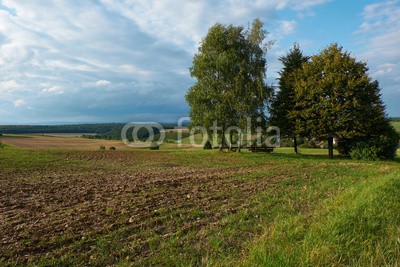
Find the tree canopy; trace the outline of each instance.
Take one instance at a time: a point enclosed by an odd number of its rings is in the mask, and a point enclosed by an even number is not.
[[[266,42],[267,33],[263,28],[263,23],[258,18],[246,29],[240,26],[217,24],[210,28],[194,57],[190,73],[196,81],[185,96],[190,108],[191,126],[204,126],[209,135],[214,126],[218,126],[223,146],[225,142],[225,132],[229,127],[236,126],[248,130],[247,123],[250,117],[253,129],[264,125],[267,120],[266,113],[269,103],[271,105],[269,122],[273,125],[279,127],[282,134],[295,139],[295,150],[297,154],[296,136],[307,136],[328,141],[329,156],[333,157],[333,138],[349,144],[348,140],[359,141],[359,151],[364,146],[366,138],[374,138],[378,140],[382,136],[390,136],[387,147],[394,146],[397,138],[388,124],[378,82],[369,77],[367,64],[357,60],[337,44],[332,44],[316,55],[309,57],[304,55],[297,44],[284,56],[279,59],[283,64],[279,80],[279,90],[272,100],[273,91],[266,83],[266,53],[271,42]]]
[[[216,122],[224,130],[231,126],[245,125],[246,117],[256,118],[260,116],[265,118],[265,109],[271,94],[269,87],[265,84],[266,70],[266,63],[265,54],[267,50],[267,45],[264,41],[267,34],[260,19],[255,19],[247,31],[241,26],[216,24],[209,29],[208,33],[201,43],[198,53],[194,56],[193,65],[190,69],[191,76],[196,79],[196,83],[190,88],[185,96],[190,108],[191,126],[202,126],[208,129]]]
[[[278,85],[279,89],[271,105],[270,118],[270,123],[275,126],[279,127],[282,134],[288,137],[293,137],[295,141],[294,144],[295,151],[297,154],[297,146],[295,128],[295,119],[289,116],[289,112],[293,110],[295,106],[295,91],[294,87],[295,83],[295,72],[299,70],[306,61],[307,63],[310,57],[303,55],[298,44],[294,44],[292,49],[284,56],[279,59],[282,63],[283,67],[281,71],[279,72],[280,76]]]
[[[291,117],[295,119],[296,134],[309,135],[323,139],[328,139],[330,156],[333,157],[333,151],[332,142],[333,138],[353,138],[367,136],[376,130],[377,125],[380,125],[385,119],[385,109],[380,97],[380,91],[378,82],[371,79],[367,73],[368,69],[365,62],[359,62],[335,43],[325,49],[319,54],[312,57],[310,62],[304,64],[300,71],[297,72],[295,78],[295,110],[291,112]]]

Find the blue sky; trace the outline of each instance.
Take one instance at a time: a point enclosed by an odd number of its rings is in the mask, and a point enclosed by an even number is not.
[[[281,67],[278,58],[286,53],[294,42],[298,42],[305,54],[313,55],[331,43],[337,42],[359,60],[367,61],[371,76],[380,82],[383,98],[390,116],[400,116],[400,1],[292,0],[252,0],[248,1],[230,0],[225,1],[199,0],[89,0],[85,1],[49,0],[0,0],[0,124],[33,124],[95,122],[160,121],[175,121],[189,112],[184,99],[185,94],[194,82],[188,72],[193,56],[209,27],[218,22],[226,24],[245,25],[258,16],[265,24],[266,30],[270,32],[269,38],[276,41],[268,54],[268,83],[276,83],[277,73]]]

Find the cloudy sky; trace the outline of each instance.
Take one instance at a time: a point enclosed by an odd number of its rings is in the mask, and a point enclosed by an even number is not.
[[[400,1],[334,0],[229,0],[223,1],[205,0],[33,0],[0,0],[0,124],[31,124],[89,122],[168,121],[175,121],[180,117],[189,114],[184,98],[185,93],[194,82],[188,72],[193,56],[209,27],[218,22],[226,24],[245,25],[258,16],[265,24],[265,28],[270,32],[269,38],[276,41],[268,55],[268,81],[275,84],[280,66],[278,58],[286,53],[294,42],[298,42],[305,54],[315,54],[330,43],[337,42],[359,59],[367,61],[372,78],[379,80],[388,115],[400,117]]]

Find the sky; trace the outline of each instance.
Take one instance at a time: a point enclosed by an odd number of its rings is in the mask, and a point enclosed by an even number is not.
[[[367,62],[370,76],[379,81],[383,100],[389,116],[400,118],[400,1],[334,0],[228,0],[222,1],[206,0],[34,0],[0,0],[0,124],[46,124],[152,121],[163,122],[173,122],[188,115],[189,109],[183,97],[195,81],[188,72],[194,55],[210,27],[217,23],[247,26],[255,18],[261,18],[269,34],[267,38],[275,42],[267,54],[267,71],[268,83],[276,84],[281,65],[279,59],[297,42],[306,55],[316,54],[330,44],[337,43],[359,60]]]

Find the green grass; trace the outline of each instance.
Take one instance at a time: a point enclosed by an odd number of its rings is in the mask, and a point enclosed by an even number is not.
[[[400,133],[400,121],[392,121],[391,123],[394,127],[396,130],[396,131]]]
[[[328,199],[311,214],[291,216],[278,216],[267,232],[259,239],[258,244],[253,247],[244,263],[249,266],[325,266],[333,264],[347,266],[394,266],[399,264],[400,246],[400,214],[395,211],[400,209],[400,175],[392,173],[374,181],[364,182],[357,184],[345,189],[343,193],[332,199]]]
[[[162,197],[175,192],[172,186],[154,186],[138,192],[117,193],[105,202],[104,212],[98,214],[109,220],[98,228],[90,228],[83,234],[76,230],[55,235],[53,239],[42,239],[41,248],[45,251],[31,255],[28,262],[8,256],[0,249],[0,265],[24,264],[34,266],[61,265],[101,265],[140,266],[152,265],[175,266],[296,266],[346,265],[365,266],[399,265],[400,253],[400,171],[399,160],[392,162],[376,162],[356,161],[338,157],[328,160],[326,150],[300,149],[301,155],[294,155],[291,149],[281,148],[270,154],[244,152],[238,153],[198,150],[140,151],[140,158],[133,162],[135,151],[97,151],[89,152],[54,150],[24,150],[6,146],[0,153],[0,189],[9,183],[10,178],[25,181],[37,180],[42,184],[54,182],[43,177],[60,175],[77,176],[90,182],[93,177],[120,177],[121,173],[127,176],[133,172],[144,173],[149,172],[175,174],[177,178],[183,173],[195,182],[197,172],[209,170],[213,177],[201,183],[193,184],[193,188],[178,185],[176,192],[184,190],[181,201],[161,205]],[[126,222],[129,217],[122,213],[123,209],[133,209],[142,205],[152,211],[150,217],[144,217],[139,228]],[[75,206],[61,207],[50,211],[46,215],[61,219],[74,212]],[[37,241],[29,236],[23,240],[28,248]],[[83,220],[87,214],[83,212],[78,214]],[[90,156],[95,156],[97,160],[86,160]],[[176,172],[171,172],[171,167],[176,168]],[[117,154],[116,160],[110,160]]]

